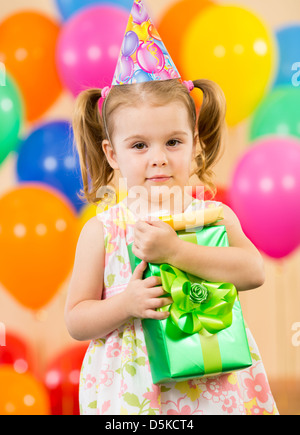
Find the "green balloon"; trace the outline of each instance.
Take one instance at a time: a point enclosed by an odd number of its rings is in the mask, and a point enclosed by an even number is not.
[[[13,151],[17,149],[19,142],[19,134],[24,121],[24,106],[20,92],[15,82],[9,74],[2,70],[0,84],[0,166],[12,150]]]
[[[273,135],[282,137],[283,136],[292,136],[300,138],[300,88],[295,88],[288,86],[281,86],[273,89],[264,99],[256,111],[252,119],[250,126],[250,140],[252,142],[264,136],[268,136]]]

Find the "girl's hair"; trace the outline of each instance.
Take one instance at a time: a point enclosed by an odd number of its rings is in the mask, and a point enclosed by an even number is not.
[[[101,198],[97,198],[97,193],[101,187],[109,185],[114,177],[114,170],[110,167],[102,148],[102,141],[113,137],[113,124],[117,121],[113,115],[120,106],[134,106],[137,102],[155,105],[163,105],[173,102],[182,102],[187,108],[191,127],[193,132],[197,130],[199,142],[199,151],[196,157],[196,168],[194,172],[203,184],[206,190],[210,191],[214,198],[216,189],[212,180],[214,175],[212,168],[216,162],[220,152],[222,137],[225,126],[226,103],[224,94],[217,84],[209,80],[204,79],[194,81],[194,86],[203,92],[203,101],[197,118],[196,106],[194,101],[186,87],[177,80],[153,81],[132,85],[113,86],[103,104],[101,117],[99,103],[101,96],[101,89],[90,89],[81,93],[76,101],[73,119],[73,126],[74,136],[80,160],[83,185],[83,190],[79,196],[81,200],[85,198],[89,203],[97,204]]]

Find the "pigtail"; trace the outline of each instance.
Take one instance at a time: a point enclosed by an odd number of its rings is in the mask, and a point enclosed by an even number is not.
[[[214,197],[216,193],[216,188],[212,181],[213,175],[212,167],[215,165],[220,153],[223,135],[225,128],[226,104],[226,100],[223,91],[216,83],[205,79],[194,81],[194,86],[202,90],[203,94],[203,102],[198,117],[197,128],[200,146],[200,152],[196,157],[197,168],[195,173],[202,182],[207,186],[209,191],[210,191]]]
[[[89,203],[98,204],[99,198],[97,200],[97,192],[101,187],[109,184],[113,177],[113,171],[108,162],[102,148],[102,142],[106,137],[103,121],[99,109],[99,101],[101,97],[101,89],[88,89],[80,94],[76,101],[73,117],[73,127],[75,143],[79,156],[83,183],[83,189],[79,195],[79,199],[86,199]]]

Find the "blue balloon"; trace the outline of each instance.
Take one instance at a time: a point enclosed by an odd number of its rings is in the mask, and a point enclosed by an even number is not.
[[[61,15],[64,20],[68,20],[72,15],[81,9],[91,6],[100,5],[110,5],[124,8],[127,10],[131,11],[133,4],[133,0],[75,0],[55,0],[58,9]]]
[[[73,142],[74,138],[72,129],[69,122],[62,121],[52,122],[42,125],[35,130],[21,143],[18,154],[16,171],[19,182],[36,182],[46,184],[58,190],[66,196],[74,207],[79,212],[85,204],[78,198],[77,194],[82,188],[81,174],[78,153],[74,151]]]
[[[274,86],[285,85],[293,85],[293,76],[299,68],[297,67],[297,62],[299,67],[300,57],[300,25],[294,25],[292,26],[283,28],[276,33],[278,43],[279,47],[279,68],[276,80]]]
[[[151,75],[142,70],[137,70],[133,75],[132,79],[133,83],[141,83],[146,82],[154,80],[153,79]]]

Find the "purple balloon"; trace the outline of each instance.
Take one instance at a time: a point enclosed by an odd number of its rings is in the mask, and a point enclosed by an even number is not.
[[[125,34],[125,35],[122,47],[122,52],[123,56],[128,57],[132,55],[137,49],[139,45],[139,38],[137,34],[133,31],[130,31]]]
[[[131,57],[128,57],[122,56],[119,61],[116,75],[117,79],[116,79],[118,84],[126,84],[132,77],[134,73],[134,62]]]
[[[254,147],[243,156],[236,167],[229,192],[229,198],[230,204],[240,220],[243,230],[256,247],[272,258],[282,258],[293,252],[300,245],[300,169],[300,141],[290,138],[269,137],[256,143]]]
[[[149,16],[147,11],[142,3],[134,3],[132,10],[133,21],[139,25],[143,23],[149,19]]]

